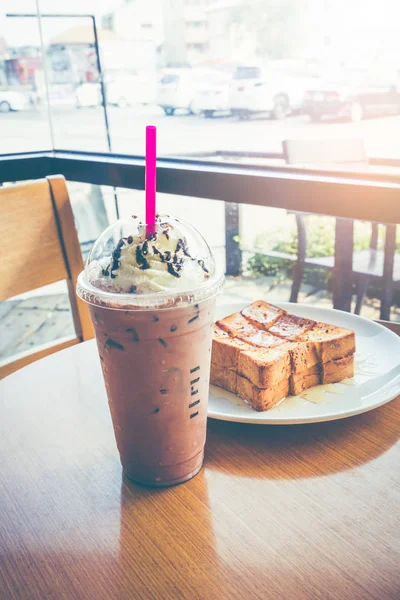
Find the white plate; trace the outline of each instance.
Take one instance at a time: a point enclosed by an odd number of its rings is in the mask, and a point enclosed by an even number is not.
[[[390,401],[400,394],[400,337],[381,325],[356,315],[332,309],[300,304],[278,303],[281,307],[296,315],[348,328],[354,330],[356,334],[355,377],[340,383],[317,386],[306,391],[300,396],[289,396],[273,409],[265,412],[257,412],[237,396],[217,386],[210,386],[208,417],[216,419],[239,422],[286,425],[328,421],[349,417],[374,409]],[[243,309],[245,304],[230,304],[217,308],[217,319]]]

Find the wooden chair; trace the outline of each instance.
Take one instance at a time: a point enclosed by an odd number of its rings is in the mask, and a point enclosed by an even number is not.
[[[42,346],[32,353],[24,353],[16,357],[12,361],[0,363],[0,378],[44,356],[93,337],[93,330],[87,306],[76,297],[75,290],[77,276],[83,268],[82,257],[67,189],[64,177],[59,175],[32,182],[0,188],[0,254],[2,258],[0,262],[0,301],[61,280],[67,280],[68,289],[76,335],[62,340],[58,344]]]
[[[371,223],[371,236],[369,250],[353,252],[354,220],[337,218],[335,232],[335,256],[312,258],[306,258],[307,241],[304,214],[295,212],[298,234],[298,248],[291,292],[290,301],[297,302],[305,267],[331,270],[334,274],[333,287],[333,307],[350,312],[354,283],[357,287],[356,314],[360,313],[365,294],[369,283],[376,282],[382,289],[380,319],[389,320],[394,286],[400,284],[400,257],[395,254],[396,238],[396,225],[385,225],[385,242],[383,252],[377,249],[379,223]],[[286,162],[293,165],[316,166],[328,168],[333,166],[342,170],[368,170],[368,161],[362,140],[345,139],[324,141],[312,140],[285,140],[282,145]]]

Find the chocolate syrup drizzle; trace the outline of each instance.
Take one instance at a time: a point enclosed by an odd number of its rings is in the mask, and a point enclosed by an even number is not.
[[[167,269],[170,274],[177,278],[181,278],[181,272],[184,266],[184,258],[177,253],[182,252],[184,256],[194,261],[196,261],[206,274],[210,274],[205,265],[204,260],[198,260],[191,256],[188,248],[187,241],[183,238],[179,238],[174,253],[168,250],[161,252],[155,245],[151,245],[152,250],[154,255],[158,256],[161,262],[167,263]],[[113,251],[110,263],[102,272],[103,276],[110,276],[113,280],[116,276],[115,272],[120,266],[121,249],[124,245],[133,243],[133,236],[122,237],[118,242]],[[147,236],[144,242],[136,247],[136,261],[142,271],[150,268],[150,265],[146,257],[149,253],[149,242],[156,241],[158,237],[157,231]],[[167,240],[170,240],[168,223],[159,223],[162,230],[161,234],[166,236]],[[136,286],[131,286],[130,293],[136,293]]]

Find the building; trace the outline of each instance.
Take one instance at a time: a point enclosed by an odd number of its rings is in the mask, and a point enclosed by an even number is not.
[[[255,37],[252,32],[247,31],[241,24],[233,21],[232,16],[232,12],[239,3],[239,0],[213,0],[207,8],[207,16],[209,39],[209,54],[214,60],[238,62],[246,60],[250,60],[256,55],[256,44]]]
[[[212,0],[126,0],[120,6],[103,17],[102,26],[114,32],[119,39],[132,40],[145,40],[152,43],[159,57],[159,66],[182,66],[196,63],[208,56],[209,48],[208,9]]]

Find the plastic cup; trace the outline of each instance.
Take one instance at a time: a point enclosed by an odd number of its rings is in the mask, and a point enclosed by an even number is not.
[[[195,476],[202,467],[206,434],[212,336],[216,299],[223,282],[223,275],[217,271],[209,248],[198,232],[185,223],[175,220],[183,231],[188,242],[209,268],[209,277],[196,287],[185,291],[171,290],[146,294],[116,293],[99,288],[90,281],[93,266],[108,254],[123,231],[130,234],[134,227],[131,221],[119,222],[104,232],[94,246],[85,269],[78,278],[77,292],[79,297],[89,304],[97,342],[115,435],[123,469],[127,476],[138,483],[154,486],[167,486],[181,483]]]

